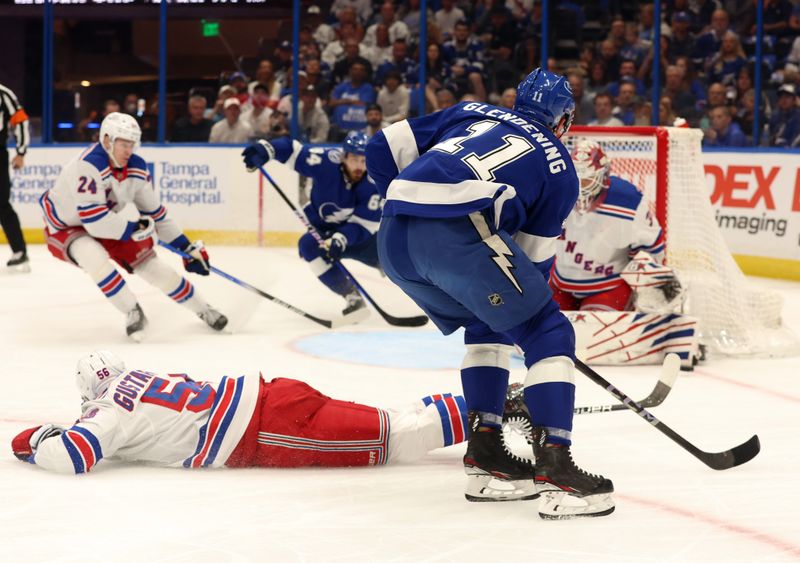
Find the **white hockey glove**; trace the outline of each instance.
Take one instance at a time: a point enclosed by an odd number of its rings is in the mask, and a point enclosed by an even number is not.
[[[137,230],[132,233],[131,238],[133,241],[140,242],[152,237],[155,235],[155,222],[153,218],[148,216],[144,216],[139,218],[138,222],[139,226]]]
[[[620,274],[623,280],[635,291],[635,310],[649,313],[666,314],[673,312],[683,304],[686,296],[685,289],[680,282],[674,270],[666,265],[655,262],[648,253],[640,250]]]
[[[67,428],[63,426],[54,424],[46,424],[41,426],[25,430],[16,436],[12,441],[12,448],[15,456],[20,460],[27,461],[31,456],[35,454],[42,441],[49,438],[57,436],[63,433]]]

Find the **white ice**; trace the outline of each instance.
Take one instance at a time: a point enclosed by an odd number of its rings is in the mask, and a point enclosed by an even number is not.
[[[330,396],[380,406],[397,408],[432,392],[460,391],[458,370],[364,366],[357,354],[347,361],[317,358],[300,351],[294,341],[327,330],[217,277],[191,278],[212,303],[231,316],[236,334],[217,334],[139,279],[129,280],[152,323],[147,339],[139,345],[126,341],[122,318],[80,270],[55,260],[40,246],[31,248],[33,273],[25,275],[0,274],[0,518],[0,562],[77,561],[168,562],[287,561],[661,561],[800,561],[800,388],[797,358],[768,360],[712,359],[692,374],[682,373],[667,401],[652,412],[703,450],[720,451],[759,434],[764,451],[748,464],[726,471],[712,471],[629,411],[576,416],[574,454],[579,465],[614,479],[617,511],[609,517],[562,522],[542,521],[535,502],[473,504],[464,501],[463,445],[435,451],[414,465],[350,469],[265,470],[183,470],[101,463],[92,474],[76,477],[54,475],[14,459],[9,442],[21,430],[46,421],[70,423],[80,410],[72,374],[77,357],[96,348],[110,348],[125,358],[131,368],[186,372],[204,379],[260,368],[266,377],[284,376],[303,379]],[[319,285],[292,249],[214,248],[211,252],[214,265],[319,316],[334,316],[343,303]],[[386,280],[357,265],[352,268],[387,310],[395,314],[415,314],[419,310]],[[656,367],[600,368],[601,373],[634,398],[648,394],[658,376]],[[786,295],[785,320],[800,334],[800,284],[756,279]],[[578,375],[577,404],[609,404],[614,400],[603,390]],[[339,329],[353,333],[419,330],[435,338],[434,328],[391,329],[375,314],[361,326]],[[385,345],[371,344],[365,355],[374,357],[392,346],[390,334]],[[511,378],[522,379],[524,370],[517,368]],[[4,261],[9,247],[0,246],[0,256]]]

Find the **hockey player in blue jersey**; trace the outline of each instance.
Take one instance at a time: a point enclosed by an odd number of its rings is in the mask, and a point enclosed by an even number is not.
[[[369,314],[366,305],[357,290],[334,263],[343,258],[352,258],[374,267],[378,267],[376,236],[381,214],[381,201],[374,184],[366,177],[365,156],[367,137],[363,132],[351,132],[345,139],[342,149],[334,148],[308,147],[285,136],[269,141],[261,140],[247,147],[242,154],[249,171],[253,171],[274,158],[313,180],[310,200],[304,208],[305,215],[326,241],[321,247],[309,232],[299,239],[299,253],[324,285],[345,298],[347,304],[342,313],[352,321],[362,320]]]
[[[378,239],[379,255],[386,274],[422,308],[445,335],[464,326],[467,352],[461,370],[463,390],[469,411],[470,434],[464,464],[468,476],[466,496],[471,501],[534,499],[535,494],[513,495],[491,483],[494,477],[520,488],[532,483],[543,498],[538,511],[545,518],[606,515],[614,511],[611,480],[579,470],[570,455],[573,406],[575,341],[573,329],[552,298],[547,282],[555,251],[556,240],[578,194],[578,179],[569,154],[559,139],[570,127],[574,112],[572,93],[566,78],[536,68],[519,86],[513,112],[483,103],[463,103],[425,117],[398,122],[376,134],[367,147],[367,170],[385,201]],[[500,430],[509,370],[509,357],[515,343],[524,351],[527,373],[523,400],[532,415],[536,465],[507,453]]]

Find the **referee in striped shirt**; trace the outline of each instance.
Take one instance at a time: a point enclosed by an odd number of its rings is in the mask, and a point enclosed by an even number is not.
[[[12,129],[16,142],[16,154],[11,160],[11,164],[16,171],[24,166],[24,158],[29,142],[29,130],[28,117],[14,93],[4,85],[0,83],[0,224],[12,249],[12,255],[6,266],[10,268],[24,272],[31,271],[19,219],[10,202],[10,191],[11,185],[9,173],[9,158],[6,146],[8,135]]]

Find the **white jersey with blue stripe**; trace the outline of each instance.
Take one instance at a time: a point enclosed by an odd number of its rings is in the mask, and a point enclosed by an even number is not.
[[[87,149],[63,168],[53,188],[45,192],[39,200],[48,230],[52,233],[72,227],[81,226],[93,237],[119,240],[127,240],[138,227],[137,222],[141,216],[150,216],[155,220],[159,238],[171,242],[182,234],[180,228],[168,217],[166,208],[161,204],[153,187],[145,160],[133,154],[126,167],[119,169],[112,168],[108,155],[98,143]]]
[[[610,290],[624,283],[619,275],[637,252],[645,250],[659,263],[663,262],[665,253],[664,234],[658,222],[652,202],[645,198],[636,186],[624,179],[612,175],[609,188],[601,194],[592,211],[584,214],[573,212],[566,220],[563,231],[558,240],[555,265],[552,277],[553,284],[563,291],[580,295],[587,295]]]
[[[275,152],[275,158],[303,175],[311,178],[313,182],[309,203],[304,207],[304,213],[312,224],[318,229],[325,231],[339,231],[347,237],[349,246],[354,246],[364,243],[378,231],[381,213],[381,201],[374,184],[366,175],[358,182],[352,183],[344,176],[341,163],[344,153],[338,148],[309,147],[287,137],[283,137],[269,141]]]
[[[367,168],[385,202],[384,216],[405,215],[436,218],[458,217],[482,210],[498,229],[509,233],[546,276],[555,253],[555,241],[561,232],[562,225],[577,199],[578,179],[568,152],[551,131],[510,110],[476,102],[460,104],[428,116],[397,122],[372,137],[367,149]]]
[[[60,435],[43,440],[29,461],[46,469],[64,473],[87,473],[103,458],[132,462],[148,462],[158,466],[197,468],[223,466],[244,434],[258,403],[260,375],[225,377],[218,383],[195,382],[183,374],[160,375],[139,370],[130,370],[115,379],[101,398],[83,403],[81,419]]]

